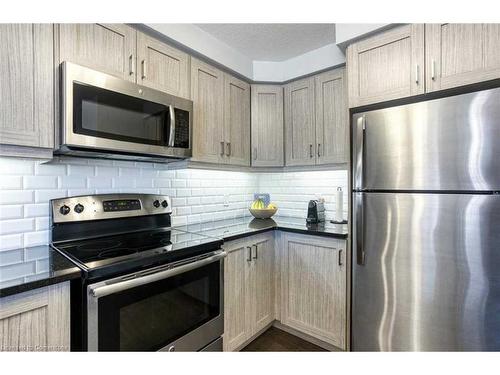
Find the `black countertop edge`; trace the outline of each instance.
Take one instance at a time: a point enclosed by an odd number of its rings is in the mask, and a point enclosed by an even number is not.
[[[24,282],[3,287],[0,285],[0,298],[6,297],[18,294],[43,287],[80,278],[81,276],[81,272],[79,268],[63,256],[46,244],[45,246],[49,255],[49,271],[36,275],[19,275],[21,279],[25,278]],[[36,278],[32,280],[26,278],[32,278]],[[25,248],[29,250],[31,248]],[[40,277],[37,280],[36,277]]]
[[[279,231],[309,235],[325,237],[341,239],[347,239],[349,234],[338,233],[324,232],[305,229],[301,229],[297,228],[282,226],[276,226],[274,227],[269,227],[252,231],[245,232],[228,235],[223,237],[225,243],[234,240],[243,238],[263,233],[271,231]]]

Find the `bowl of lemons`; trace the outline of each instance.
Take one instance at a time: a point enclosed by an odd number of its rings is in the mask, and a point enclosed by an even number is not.
[[[274,203],[270,203],[267,207],[262,199],[256,199],[252,204],[250,208],[249,209],[250,212],[255,218],[260,219],[267,219],[271,217],[276,213],[278,208],[277,207]]]

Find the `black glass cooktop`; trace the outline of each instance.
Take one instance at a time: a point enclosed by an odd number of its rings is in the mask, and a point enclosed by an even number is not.
[[[223,240],[198,234],[172,229],[165,230],[143,231],[76,241],[52,244],[56,249],[71,259],[86,272],[96,275],[102,275],[130,270],[134,268],[141,268],[156,263],[167,262],[202,254],[219,249]]]

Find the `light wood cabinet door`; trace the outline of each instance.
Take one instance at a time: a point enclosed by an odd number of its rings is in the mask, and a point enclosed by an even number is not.
[[[89,67],[120,78],[135,82],[136,80],[136,30],[124,24],[74,24],[68,23],[58,25],[59,31],[59,62],[68,61]]]
[[[53,24],[0,24],[0,144],[46,148],[52,148],[54,144],[54,71],[53,48]]]
[[[251,85],[251,142],[252,166],[261,167],[278,166],[284,166],[283,109],[283,87],[276,85]]]
[[[191,84],[194,116],[193,123],[193,160],[198,161],[216,163],[222,162],[225,152],[225,144],[223,136],[223,116],[224,94],[224,74],[219,70],[199,60],[192,58],[191,63]]]
[[[225,74],[224,93],[224,127],[225,153],[222,159],[224,164],[228,164],[246,166],[250,166],[250,86],[249,84],[230,75]]]
[[[274,308],[274,245],[273,246],[274,239],[272,235],[257,239],[252,245],[252,260],[251,265],[252,269],[251,274],[251,289],[252,327],[251,332],[254,334],[262,330],[275,319]]]
[[[426,71],[427,79],[426,84],[427,91],[434,91],[500,78],[500,24],[426,24]]]
[[[314,165],[316,162],[316,142],[315,119],[315,99],[314,78],[306,78],[287,84],[284,88],[285,133],[285,163],[288,166],[305,165]]]
[[[345,350],[346,336],[346,281],[345,252],[345,241],[334,239],[286,233],[284,236],[282,258],[281,307],[282,305],[281,323]]]
[[[70,290],[69,281],[16,295],[2,298],[0,302],[0,351],[70,351]]]
[[[243,344],[251,335],[250,291],[251,251],[251,245],[244,242],[224,244],[224,248],[228,253],[224,261],[224,324],[223,347],[223,351],[230,351],[234,350]]]
[[[315,87],[316,93],[315,97],[316,133],[316,164],[329,164],[348,163],[349,141],[349,128],[347,102],[346,94],[347,88],[345,72],[345,68],[340,68],[320,74],[315,77]]]
[[[347,59],[349,98],[349,107],[355,107],[424,93],[424,24],[411,24],[398,27],[350,45],[347,50]]]
[[[137,32],[137,61],[138,65],[137,82],[143,85],[174,95],[186,98],[190,98],[189,63],[190,58],[189,55],[141,32]]]

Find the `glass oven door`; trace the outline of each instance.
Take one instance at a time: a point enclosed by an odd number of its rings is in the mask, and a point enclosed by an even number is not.
[[[88,287],[88,349],[103,351],[156,351],[161,350],[198,351],[223,334],[223,302],[222,259],[227,253],[218,251],[201,259],[177,262],[173,265],[162,266],[146,271],[94,284]]]

